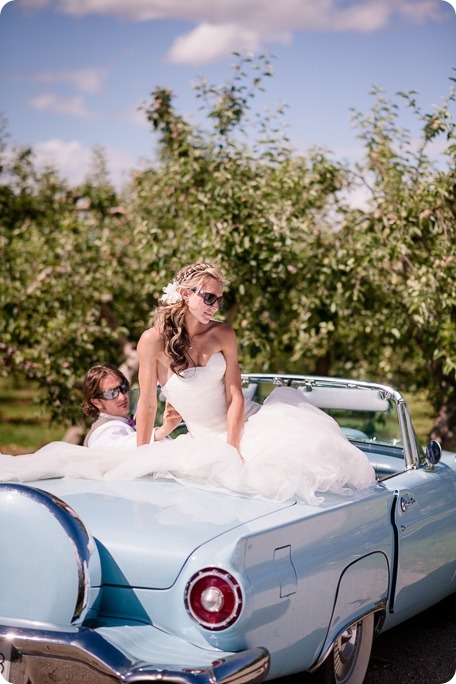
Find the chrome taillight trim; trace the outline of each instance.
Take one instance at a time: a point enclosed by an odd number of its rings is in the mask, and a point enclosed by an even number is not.
[[[197,624],[211,631],[220,631],[225,629],[232,625],[238,619],[242,609],[243,603],[243,597],[241,587],[237,580],[228,571],[215,567],[209,567],[201,570],[194,574],[186,585],[184,597],[184,601],[187,612]],[[222,621],[215,624],[204,621],[194,610],[191,604],[191,592],[198,581],[205,577],[215,577],[223,579],[230,587],[235,598],[235,602],[234,607],[229,617]]]

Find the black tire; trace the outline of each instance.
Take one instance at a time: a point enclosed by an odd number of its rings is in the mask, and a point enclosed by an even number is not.
[[[374,615],[370,614],[349,626],[335,641],[331,652],[315,674],[315,679],[321,684],[362,684],[365,678],[368,667],[372,646],[374,630]]]

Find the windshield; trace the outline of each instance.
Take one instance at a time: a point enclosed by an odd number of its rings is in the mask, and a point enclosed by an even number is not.
[[[327,413],[334,418],[348,438],[360,441],[376,442],[382,444],[393,446],[402,446],[402,441],[395,404],[391,402],[388,411],[382,412],[360,411],[338,410],[326,409]]]

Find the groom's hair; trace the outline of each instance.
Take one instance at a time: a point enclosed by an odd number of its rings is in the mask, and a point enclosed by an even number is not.
[[[94,405],[92,400],[98,396],[101,391],[100,386],[102,381],[106,376],[114,374],[119,378],[119,384],[123,382],[128,382],[123,373],[115,366],[111,364],[97,364],[89,369],[83,381],[83,394],[82,409],[85,414],[93,417],[97,417],[99,413],[99,409]]]

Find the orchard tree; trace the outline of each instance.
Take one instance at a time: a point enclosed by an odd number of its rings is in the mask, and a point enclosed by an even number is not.
[[[121,292],[125,274],[124,268],[129,249],[129,234],[122,225],[124,217],[116,208],[117,200],[115,193],[104,178],[97,185],[93,180],[78,188],[70,188],[51,168],[39,173],[34,167],[32,150],[19,148],[8,151],[3,145],[2,177],[5,181],[0,190],[2,220],[0,234],[2,255],[0,271],[2,316],[0,326],[2,372],[36,381],[42,390],[44,404],[54,417],[72,422],[81,418],[80,399],[80,381],[87,368],[98,360],[122,360],[125,329],[116,322],[112,294]],[[102,154],[97,150],[95,159],[102,162]]]
[[[398,126],[399,106],[385,97],[382,91],[375,89],[375,105],[367,116],[354,115],[365,149],[365,161],[356,171],[368,192],[368,209],[347,211],[342,229],[336,236],[333,253],[334,261],[329,266],[333,281],[339,279],[339,293],[335,299],[337,338],[344,350],[341,357],[351,368],[359,361],[371,376],[392,381],[411,390],[425,389],[435,411],[436,420],[431,434],[449,449],[456,450],[456,154],[455,124],[449,109],[455,100],[454,93],[430,114],[424,114],[417,105],[415,93],[397,94],[413,112],[420,123],[421,133],[419,143]],[[447,161],[438,165],[431,161],[429,147],[442,137]]]
[[[412,389],[425,388],[434,404],[437,418],[434,433],[448,447],[454,448],[455,360],[455,159],[454,126],[448,109],[454,97],[430,114],[421,114],[411,93],[401,97],[421,120],[423,135],[418,148],[398,126],[399,108],[376,91],[377,100],[370,114],[355,116],[365,148],[366,160],[353,171],[334,160],[328,151],[315,149],[299,156],[290,147],[282,123],[284,111],[256,114],[253,104],[273,70],[268,57],[238,57],[231,79],[218,87],[202,79],[194,86],[207,122],[206,128],[194,125],[176,112],[171,91],[158,87],[143,108],[157,140],[157,164],[136,174],[119,197],[108,180],[103,151],[95,149],[92,172],[81,186],[71,189],[54,171],[36,172],[31,149],[15,149],[11,155],[0,139],[2,225],[0,239],[4,256],[0,271],[2,305],[1,342],[4,372],[21,374],[38,381],[55,416],[80,419],[80,382],[89,365],[100,360],[119,363],[130,377],[138,370],[134,344],[152,320],[151,314],[164,285],[182,264],[202,259],[218,264],[230,279],[225,317],[237,330],[243,368],[367,376]],[[370,194],[366,210],[353,210],[342,194],[356,177]],[[432,165],[427,150],[437,136],[446,137],[448,160],[445,166]]]
[[[261,56],[255,61],[248,56],[238,58],[232,79],[220,86],[211,85],[204,78],[194,87],[209,124],[209,129],[198,129],[175,112],[171,91],[157,88],[144,108],[147,118],[158,135],[160,167],[135,176],[128,212],[135,218],[135,241],[143,246],[141,256],[145,269],[143,280],[149,273],[156,285],[153,293],[149,283],[144,283],[144,292],[152,294],[155,302],[163,286],[182,264],[201,259],[217,263],[230,279],[226,320],[237,328],[242,366],[289,370],[293,341],[287,334],[296,309],[306,304],[308,275],[317,270],[329,243],[328,236],[333,233],[330,218],[338,193],[345,185],[345,170],[320,149],[298,157],[290,148],[281,121],[283,111],[251,117],[252,101],[272,72],[270,59]],[[313,370],[313,349],[309,348],[296,365],[301,369]]]

